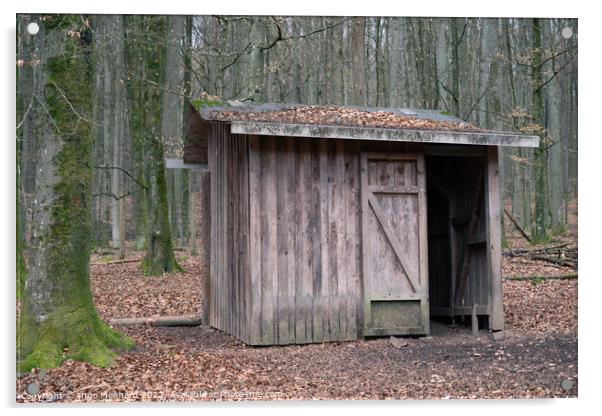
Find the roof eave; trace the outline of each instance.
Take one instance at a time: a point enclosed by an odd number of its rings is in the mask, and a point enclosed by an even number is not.
[[[539,137],[502,132],[470,132],[439,130],[421,130],[386,128],[302,124],[271,123],[265,122],[237,121],[231,121],[231,133],[236,134],[262,135],[273,136],[289,136],[319,138],[384,141],[414,142],[442,144],[480,145],[514,147],[539,147]]]

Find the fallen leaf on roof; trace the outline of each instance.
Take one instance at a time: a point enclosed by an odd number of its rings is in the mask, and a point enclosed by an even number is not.
[[[482,132],[483,130],[469,123],[450,121],[425,119],[386,111],[371,111],[331,106],[301,106],[288,109],[269,111],[252,111],[218,110],[209,113],[213,120],[224,121],[246,121],[280,123],[362,127],[391,128],[422,130],[441,130],[465,132]]]

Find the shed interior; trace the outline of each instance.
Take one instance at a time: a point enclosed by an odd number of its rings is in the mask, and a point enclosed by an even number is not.
[[[430,316],[452,318],[473,315],[473,306],[476,315],[480,318],[480,328],[487,327],[490,310],[490,281],[487,252],[486,199],[486,159],[482,156],[451,156],[430,156],[426,158],[427,184],[427,204]]]

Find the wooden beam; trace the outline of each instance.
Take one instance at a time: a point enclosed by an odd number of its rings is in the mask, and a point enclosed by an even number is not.
[[[166,169],[186,169],[191,170],[208,171],[208,165],[200,163],[186,163],[181,159],[165,158],[165,165]]]
[[[476,233],[478,234],[469,235],[467,239],[467,245],[473,245],[482,244],[487,242],[487,237],[486,233]]]
[[[376,193],[399,194],[418,194],[421,189],[417,186],[407,186],[385,185],[369,185],[369,191],[372,193]]]
[[[489,148],[487,155],[487,196],[486,200],[487,214],[486,225],[488,238],[487,251],[487,255],[489,266],[490,285],[491,289],[490,296],[491,313],[489,318],[490,320],[490,329],[496,331],[500,331],[504,329],[504,322],[502,296],[501,257],[501,222],[500,213],[501,209],[500,204],[500,182],[498,162],[498,148]]]
[[[538,147],[540,137],[500,132],[469,132],[380,128],[344,126],[296,124],[240,121],[231,121],[231,134],[249,134],[265,136],[284,136],[343,139],[382,141],[415,142],[449,144],[522,147]]]

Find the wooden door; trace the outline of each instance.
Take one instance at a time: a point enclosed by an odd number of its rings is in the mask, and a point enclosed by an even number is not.
[[[426,202],[426,191],[424,159],[420,154],[386,154],[362,153],[361,158],[362,239],[364,305],[364,336],[390,335],[429,334]]]

